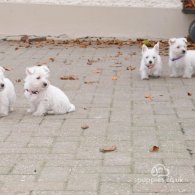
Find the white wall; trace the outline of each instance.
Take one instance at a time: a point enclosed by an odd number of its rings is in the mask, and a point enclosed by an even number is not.
[[[19,34],[46,35],[55,35],[66,34],[71,37],[96,36],[110,37],[114,36],[119,37],[141,38],[139,37],[150,38],[165,38],[186,36],[190,22],[194,19],[194,15],[186,15],[182,13],[180,9],[154,8],[108,7],[96,7],[78,6],[56,5],[48,5],[44,4],[40,5],[36,4],[26,4],[0,3],[0,34],[14,35]]]

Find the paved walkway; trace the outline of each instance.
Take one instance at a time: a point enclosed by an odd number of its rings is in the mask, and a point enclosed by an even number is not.
[[[7,117],[0,119],[0,195],[7,195],[128,195],[151,195],[155,194],[168,195],[177,195],[181,193],[188,195],[195,195],[195,80],[174,79],[164,76],[159,79],[152,79],[148,81],[141,81],[138,72],[140,57],[140,49],[136,46],[128,46],[91,47],[86,48],[59,46],[46,46],[38,48],[34,46],[29,48],[18,48],[17,43],[0,42],[0,53],[1,65],[12,70],[5,72],[15,83],[17,94],[16,110]],[[23,95],[23,82],[16,82],[24,79],[25,67],[35,65],[45,61],[50,63],[47,64],[51,70],[51,80],[53,84],[63,89],[74,104],[78,110],[74,113],[57,116],[33,117],[25,112],[28,104]],[[102,147],[116,145],[117,150],[109,153],[103,153],[98,150]],[[61,80],[60,76],[71,74],[78,75],[79,80]],[[163,57],[165,70],[163,75],[167,75],[167,57]],[[149,151],[152,146],[158,146],[159,150],[155,152]],[[88,130],[80,127],[85,124],[89,125]],[[126,68],[130,66],[137,68],[131,71]],[[96,81],[85,85],[85,81]],[[47,60],[54,57],[54,62]]]

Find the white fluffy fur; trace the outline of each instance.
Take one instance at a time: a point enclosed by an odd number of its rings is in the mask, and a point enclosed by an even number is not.
[[[51,112],[54,114],[62,114],[70,112],[75,111],[75,105],[71,104],[68,98],[64,93],[63,91],[56,87],[50,84],[49,79],[48,81],[49,74],[49,70],[47,66],[43,65],[44,66],[39,66],[27,67],[26,70],[26,76],[25,80],[24,87],[25,92],[24,93],[26,97],[30,102],[31,107],[26,111],[33,113],[34,116],[40,116],[45,114],[49,112]]]
[[[161,76],[162,68],[162,63],[161,58],[159,54],[159,43],[157,43],[154,47],[150,49],[145,45],[142,46],[142,56],[140,70],[141,79],[149,79],[149,76],[152,76],[157,77]]]
[[[170,77],[177,77],[181,76],[184,78],[191,78],[194,73],[195,73],[195,51],[191,50],[187,50],[187,40],[184,38],[173,38],[169,40],[169,64],[171,71]],[[173,62],[173,59],[177,59],[175,60]]]
[[[0,67],[0,115],[3,116],[7,116],[9,112],[9,111],[13,111],[13,106],[15,102],[16,98],[15,89],[13,84],[7,77],[6,79],[4,75],[4,71],[5,71],[3,67]]]

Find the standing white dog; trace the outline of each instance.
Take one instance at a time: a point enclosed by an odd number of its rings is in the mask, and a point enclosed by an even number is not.
[[[0,67],[0,115],[3,116],[7,116],[9,112],[9,111],[13,111],[13,106],[15,102],[16,98],[15,89],[13,83],[7,78],[5,78],[4,73],[5,69],[2,67]]]
[[[188,50],[187,52],[187,40],[184,38],[171,38],[169,41],[169,64],[171,71],[170,77],[176,77],[183,76],[183,78],[191,78],[192,76],[195,72],[195,51],[191,50]]]
[[[31,112],[32,112],[34,116],[39,116],[49,113],[47,112],[51,112],[55,114],[62,114],[70,112],[75,111],[75,105],[71,104],[68,98],[64,93],[63,91],[56,87],[50,84],[49,79],[48,81],[49,74],[49,70],[47,66],[43,65],[44,66],[39,66],[27,67],[26,70],[26,76],[25,80],[24,87],[25,92],[24,93],[27,99],[29,99],[31,106],[32,107],[26,111]]]
[[[149,75],[150,76],[158,77],[161,76],[162,70],[162,63],[161,58],[159,54],[159,41],[154,47],[150,49],[145,45],[142,46],[142,56],[140,70],[141,79],[149,79]]]

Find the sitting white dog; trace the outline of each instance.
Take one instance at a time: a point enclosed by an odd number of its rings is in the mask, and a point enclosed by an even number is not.
[[[4,73],[5,69],[2,67],[0,67],[0,115],[3,116],[7,116],[9,112],[9,111],[13,111],[13,106],[15,102],[16,98],[16,95],[14,86],[12,82],[7,78],[5,78]]]
[[[161,76],[162,70],[162,63],[161,58],[159,54],[159,41],[154,47],[150,49],[145,45],[142,46],[142,56],[140,70],[141,79],[149,79],[149,75],[150,76],[158,77]]]
[[[50,84],[49,79],[48,81],[49,74],[49,70],[47,66],[43,65],[44,66],[39,66],[27,67],[26,70],[26,76],[25,80],[24,87],[25,92],[24,93],[27,99],[29,99],[31,106],[31,108],[27,110],[27,112],[31,112],[35,116],[41,116],[50,112],[54,114],[62,114],[70,112],[75,111],[75,105],[71,104],[68,98],[64,93],[63,91],[56,87]]]
[[[169,40],[169,64],[171,71],[170,77],[176,77],[183,76],[183,78],[191,78],[192,76],[195,72],[195,51],[191,50],[188,50],[187,52],[187,40],[184,38],[173,38]]]

